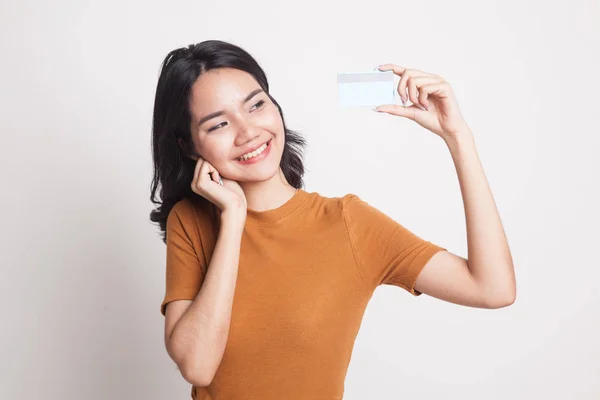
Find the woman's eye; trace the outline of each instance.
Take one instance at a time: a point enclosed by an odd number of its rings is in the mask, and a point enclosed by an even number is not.
[[[222,125],[226,123],[224,122],[222,123],[217,125],[213,127],[208,130],[209,132],[217,129]]]
[[[219,129],[221,126],[222,125],[227,123],[225,122],[222,123],[217,125],[213,127],[208,130],[210,132]],[[266,102],[264,100],[260,100],[253,106],[259,108]]]

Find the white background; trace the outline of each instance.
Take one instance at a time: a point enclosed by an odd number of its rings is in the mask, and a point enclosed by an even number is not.
[[[208,1],[3,1],[0,11],[0,82],[1,260],[0,399],[188,399],[190,389],[163,348],[163,322],[159,309],[164,291],[165,247],[149,220],[151,167],[150,136],[153,101],[161,61],[170,50],[209,39],[227,40],[248,50],[263,67],[290,128],[302,132],[307,139],[305,189],[333,197],[354,192],[423,237],[465,257],[466,253],[464,210],[454,167],[444,142],[412,121],[363,109],[338,109],[336,72],[366,70],[388,62],[441,75],[452,85],[463,113],[475,134],[477,147],[498,206],[514,257],[518,290],[515,305],[494,311],[457,306],[425,295],[417,298],[392,285],[378,288],[366,312],[348,372],[344,399],[598,399],[600,395],[600,304],[598,248],[600,146],[599,133],[600,7],[598,2],[488,1],[366,2]]]

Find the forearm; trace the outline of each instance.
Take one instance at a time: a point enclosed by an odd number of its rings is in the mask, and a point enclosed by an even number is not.
[[[480,285],[492,302],[500,302],[513,301],[516,293],[516,285],[512,258],[506,237],[496,205],[479,158],[471,131],[455,138],[446,140],[457,172],[465,210],[468,251],[468,265],[472,276]]]
[[[177,323],[170,337],[173,353],[177,355],[177,363],[180,369],[187,379],[198,381],[210,380],[221,361],[223,355],[229,332],[233,300],[237,279],[240,249],[243,226],[227,217],[223,217],[219,234],[211,260],[201,288],[190,306]]]

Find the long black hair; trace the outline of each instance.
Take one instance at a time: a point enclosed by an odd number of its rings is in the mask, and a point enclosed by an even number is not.
[[[158,207],[150,212],[150,220],[159,225],[163,242],[166,243],[166,222],[170,211],[177,202],[185,198],[189,198],[210,210],[213,217],[218,212],[217,207],[192,191],[191,186],[196,162],[187,156],[194,149],[190,127],[191,122],[190,99],[192,86],[203,73],[218,68],[235,68],[251,74],[279,110],[283,123],[285,134],[285,144],[280,164],[283,173],[289,184],[298,189],[304,186],[303,180],[304,168],[302,156],[306,140],[297,132],[287,129],[281,108],[269,93],[269,85],[264,71],[250,54],[238,46],[220,40],[208,40],[203,42],[176,49],[169,52],[163,61],[155,95],[152,130],[152,148],[154,172],[151,184],[150,200]],[[177,142],[180,138],[182,142],[182,146]],[[155,198],[159,189],[159,199]]]

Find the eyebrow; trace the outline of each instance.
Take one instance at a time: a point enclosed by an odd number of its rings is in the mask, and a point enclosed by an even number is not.
[[[213,118],[215,118],[225,113],[226,112],[222,110],[207,115],[201,119],[199,121],[197,126],[200,126],[205,122]],[[246,97],[243,102],[244,103],[248,102],[250,100],[257,94],[264,91],[260,88],[253,91],[249,94]]]

